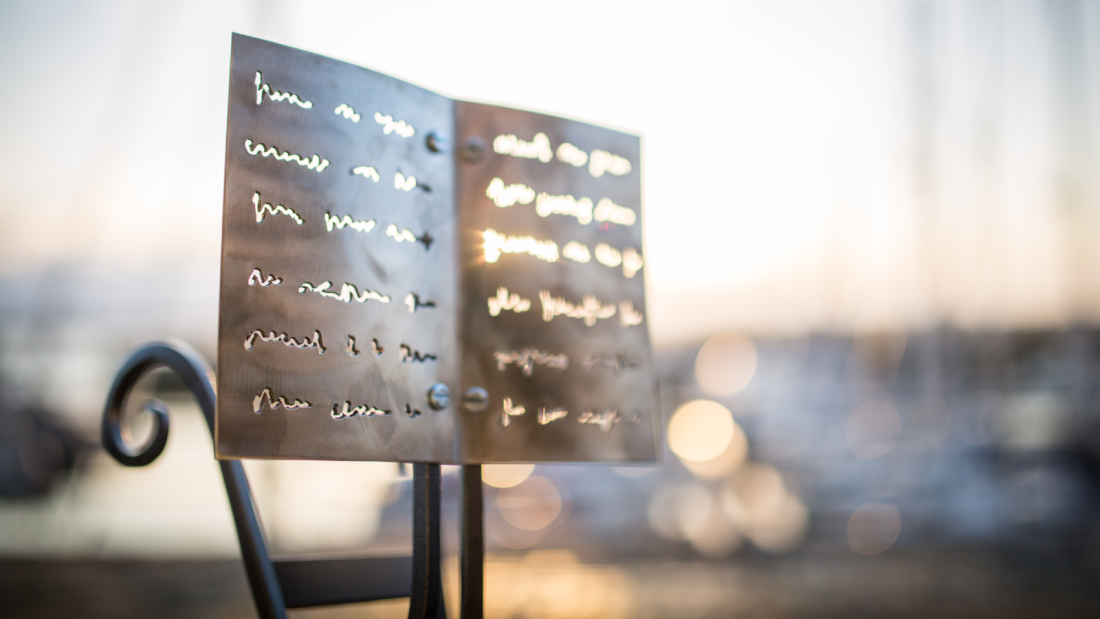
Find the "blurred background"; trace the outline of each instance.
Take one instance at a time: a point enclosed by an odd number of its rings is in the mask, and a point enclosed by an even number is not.
[[[123,469],[98,448],[98,425],[108,385],[126,352],[147,339],[179,336],[214,358],[230,32],[249,34],[369,67],[456,97],[569,116],[643,135],[649,329],[656,349],[666,443],[659,467],[487,466],[488,617],[1009,617],[1097,615],[1100,597],[1100,3],[1077,0],[927,0],[716,2],[399,3],[294,1],[8,2],[0,4],[0,534],[0,606],[7,617],[254,617],[225,495],[201,414],[170,375],[151,375],[142,387],[173,405],[172,432],[165,455],[147,469]],[[247,462],[275,554],[407,552],[411,545],[409,480],[396,465],[381,463]],[[448,603],[457,596],[457,474],[444,474]],[[293,612],[294,617],[403,617],[407,601]]]

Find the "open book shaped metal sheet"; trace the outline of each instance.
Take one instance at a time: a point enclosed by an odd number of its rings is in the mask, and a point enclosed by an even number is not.
[[[456,101],[367,69],[249,37],[233,35],[223,221],[216,444],[218,457],[444,462],[653,462],[659,429],[646,319],[641,224],[640,141],[636,136],[542,114]]]

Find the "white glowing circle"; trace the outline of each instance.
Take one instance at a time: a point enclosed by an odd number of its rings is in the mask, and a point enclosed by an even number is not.
[[[507,488],[515,486],[527,479],[533,472],[535,464],[490,464],[482,467],[482,475],[484,483],[493,487],[500,488]]]
[[[892,546],[899,536],[901,528],[901,520],[900,513],[897,507],[891,504],[877,503],[868,503],[857,508],[850,518],[847,527],[847,535],[850,548],[857,553],[867,555],[879,554]]]
[[[512,487],[501,489],[496,498],[496,506],[505,520],[515,528],[526,531],[538,531],[548,526],[556,520],[562,509],[562,498],[554,484],[543,477],[533,476]]]
[[[724,334],[711,337],[701,348],[696,358],[695,368],[696,380],[704,392],[715,397],[731,396],[743,390],[749,383],[756,372],[758,360],[756,347],[749,337],[733,334]]]
[[[736,427],[731,414],[727,408],[716,402],[705,400],[696,400],[684,404],[674,412],[668,426],[668,439],[670,448],[677,456],[686,461],[703,462],[711,460],[722,454],[734,439]]]
[[[747,460],[748,452],[748,444],[746,436],[740,426],[734,421],[733,426],[733,435],[727,447],[716,457],[703,461],[683,460],[684,464],[692,474],[701,479],[719,479],[728,477],[738,471]]]

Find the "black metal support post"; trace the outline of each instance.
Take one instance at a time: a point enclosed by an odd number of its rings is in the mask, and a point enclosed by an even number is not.
[[[484,557],[484,513],[481,465],[463,465],[462,469],[461,542],[461,619],[483,619],[484,581],[483,577]]]
[[[440,464],[416,463],[413,467],[413,574],[409,613],[409,619],[445,619],[446,614],[442,590],[440,542]]]

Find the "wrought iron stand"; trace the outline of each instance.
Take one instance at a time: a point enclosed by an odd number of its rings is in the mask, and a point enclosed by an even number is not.
[[[219,461],[239,540],[243,559],[257,611],[263,619],[286,619],[286,609],[410,597],[409,619],[445,619],[440,560],[440,464],[420,463],[413,465],[413,557],[301,560],[272,560],[244,468],[240,461]],[[102,442],[107,451],[120,463],[127,466],[145,466],[156,460],[166,445],[169,427],[168,406],[153,399],[145,407],[153,419],[152,439],[138,451],[126,446],[119,429],[124,402],[140,378],[155,367],[167,367],[179,376],[197,400],[213,436],[216,395],[214,370],[195,349],[184,343],[175,341],[150,343],[134,353],[122,366],[109,392],[102,425]],[[461,571],[461,619],[482,618],[484,542],[481,465],[462,466]]]

